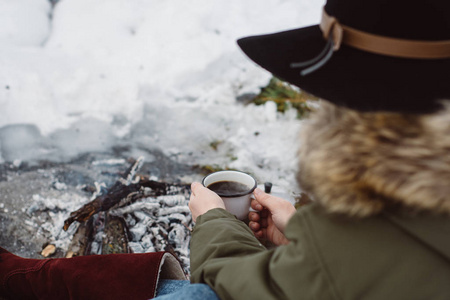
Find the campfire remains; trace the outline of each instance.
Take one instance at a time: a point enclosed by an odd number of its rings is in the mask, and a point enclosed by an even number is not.
[[[139,253],[159,251],[168,251],[174,254],[180,261],[186,273],[189,274],[189,244],[192,221],[188,206],[188,202],[190,191],[189,186],[184,184],[172,184],[150,180],[150,178],[137,174],[144,160],[139,158],[128,170],[126,178],[122,178],[105,191],[99,188],[92,200],[76,211],[72,212],[69,218],[64,221],[64,230],[68,230],[75,221],[80,223],[65,257],[77,255],[120,253]]]

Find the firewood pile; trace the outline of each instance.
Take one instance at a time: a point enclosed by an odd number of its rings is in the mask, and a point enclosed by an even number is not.
[[[126,178],[121,178],[105,192],[98,192],[94,199],[79,209],[71,213],[64,223],[64,230],[68,230],[72,223],[78,222],[80,223],[65,257],[80,255],[122,253],[140,253],[160,251],[168,251],[174,254],[180,261],[187,275],[189,275],[189,244],[191,230],[193,226],[188,204],[190,192],[189,185],[181,184],[172,184],[150,180],[147,176],[139,175],[139,169],[142,165],[144,159],[140,158],[129,168]]]

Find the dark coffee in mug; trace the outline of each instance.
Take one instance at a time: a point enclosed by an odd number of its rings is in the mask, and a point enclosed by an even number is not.
[[[245,220],[248,216],[248,214],[251,209],[250,205],[253,192],[257,186],[257,181],[250,175],[241,171],[229,170],[225,170],[223,171],[218,171],[205,176],[202,181],[203,186],[206,187],[215,192],[220,196],[224,203],[226,210],[237,217],[240,220]]]
[[[250,189],[247,185],[237,182],[233,181],[219,181],[211,184],[206,187],[221,196],[229,196],[234,195],[243,194],[247,193]]]

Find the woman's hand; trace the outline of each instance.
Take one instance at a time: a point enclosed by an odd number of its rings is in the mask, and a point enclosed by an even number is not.
[[[251,202],[251,207],[259,212],[249,212],[249,226],[257,238],[262,239],[266,239],[277,245],[287,244],[288,242],[284,234],[284,230],[288,221],[296,211],[295,207],[289,202],[283,199],[268,194],[257,188],[254,193],[256,199]]]
[[[195,222],[198,216],[199,216],[214,208],[221,208],[226,209],[222,199],[217,194],[205,187],[199,182],[193,182],[191,185],[191,190],[192,192],[190,198],[189,207],[191,211],[193,220]]]

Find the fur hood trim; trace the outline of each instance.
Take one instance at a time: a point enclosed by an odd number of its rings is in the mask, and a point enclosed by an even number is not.
[[[302,131],[299,155],[299,166],[298,181],[302,188],[330,211],[358,217],[365,217],[377,214],[387,210],[405,210],[409,212],[429,212],[450,214],[450,105],[446,104],[446,108],[438,113],[426,115],[418,115],[391,113],[364,113],[336,106],[324,101],[319,109],[305,123]]]

